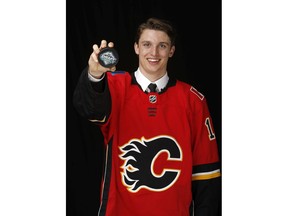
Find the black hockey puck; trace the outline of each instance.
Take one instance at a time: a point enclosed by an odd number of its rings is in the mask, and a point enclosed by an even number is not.
[[[119,56],[117,52],[114,48],[108,47],[106,47],[101,50],[98,55],[98,62],[104,67],[109,68],[114,66],[118,63],[119,59]]]

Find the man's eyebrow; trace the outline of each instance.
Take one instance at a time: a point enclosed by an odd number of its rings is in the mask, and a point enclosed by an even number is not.
[[[159,42],[159,44],[163,44],[170,45],[170,42],[166,42],[162,41],[164,42]],[[153,43],[150,41],[141,41],[141,43]]]
[[[170,42],[161,42],[158,44],[165,44],[170,45]]]

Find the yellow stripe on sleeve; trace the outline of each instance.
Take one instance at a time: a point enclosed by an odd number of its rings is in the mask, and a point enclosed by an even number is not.
[[[192,181],[199,180],[206,180],[216,178],[221,176],[220,170],[219,169],[211,172],[206,172],[194,174],[192,176]]]
[[[96,120],[98,119],[93,120],[89,120],[89,121],[94,122],[98,122],[102,123],[105,122],[106,118],[106,116],[103,116],[105,117],[101,120]]]

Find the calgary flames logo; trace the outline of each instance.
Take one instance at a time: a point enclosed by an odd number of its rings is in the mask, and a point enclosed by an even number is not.
[[[173,138],[166,136],[159,136],[146,141],[143,137],[142,140],[134,139],[119,148],[123,153],[119,156],[124,162],[123,167],[122,165],[123,172],[121,172],[123,185],[124,184],[130,192],[136,192],[143,188],[154,191],[162,191],[167,189],[173,185],[177,180],[180,174],[180,169],[167,168],[165,164],[161,167],[162,163],[157,163],[160,159],[161,154],[165,152],[167,156],[166,162],[177,161],[182,161],[182,152],[180,147],[178,143]],[[159,170],[159,165],[161,169],[161,174],[155,172],[156,166],[156,162]]]

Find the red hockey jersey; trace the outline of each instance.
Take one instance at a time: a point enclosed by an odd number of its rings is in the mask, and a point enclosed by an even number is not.
[[[105,169],[105,175],[103,181],[103,189],[101,205],[99,211],[99,215],[116,216],[168,216],[188,216],[192,200],[191,180],[206,180],[220,176],[219,167],[213,165],[219,161],[218,150],[211,117],[208,108],[205,97],[190,85],[178,80],[170,79],[166,88],[161,93],[144,93],[133,76],[126,72],[117,72],[115,73],[107,73],[107,85],[105,91],[109,91],[111,99],[111,108],[99,119],[89,119],[100,124],[104,136],[104,140],[107,145]],[[201,166],[210,168],[201,171]],[[195,172],[193,167],[198,167],[199,171]]]

